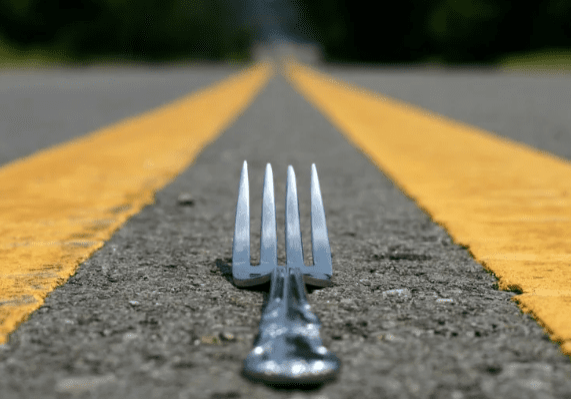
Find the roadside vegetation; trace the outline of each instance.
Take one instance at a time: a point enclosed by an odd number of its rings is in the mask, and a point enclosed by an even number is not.
[[[549,49],[541,51],[508,55],[500,60],[499,66],[506,69],[515,70],[538,71],[545,71],[552,72],[556,71],[571,72],[571,50]]]
[[[157,62],[199,59],[203,60],[240,59],[247,58],[251,41],[250,32],[236,16],[240,13],[240,1],[219,0],[0,0],[0,64],[31,64],[111,62]]]
[[[541,65],[547,68],[568,69],[571,46],[571,0],[547,0],[531,4],[509,0],[409,0],[365,6],[362,2],[342,0],[45,0],[0,0],[0,65],[44,65],[72,63],[85,64],[106,62],[191,62],[195,60],[217,61],[222,60],[243,61],[248,59],[256,43],[283,38],[304,43],[314,43],[321,49],[324,61],[395,64],[435,62],[445,64],[496,65],[519,67]]]

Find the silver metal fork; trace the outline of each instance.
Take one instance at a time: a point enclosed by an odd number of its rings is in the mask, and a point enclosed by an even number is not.
[[[277,243],[273,175],[271,165],[266,166],[263,194],[260,257],[260,265],[255,266],[250,264],[250,229],[248,172],[246,160],[242,169],[236,214],[236,219],[233,246],[233,280],[238,287],[252,286],[271,281],[270,295],[262,316],[255,346],[244,361],[244,374],[251,379],[272,383],[285,384],[319,384],[335,378],[340,369],[340,360],[323,345],[319,335],[320,323],[316,315],[311,312],[306,295],[305,284],[321,287],[331,286],[332,263],[324,210],[316,168],[312,164],[311,179],[311,216],[313,265],[308,266],[304,264],[295,173],[292,167],[288,167],[286,190],[286,267],[277,265]]]

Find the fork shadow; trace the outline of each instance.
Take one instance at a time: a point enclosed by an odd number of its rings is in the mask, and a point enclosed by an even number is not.
[[[262,310],[265,308],[270,287],[270,281],[255,286],[245,287],[238,287],[234,282],[232,276],[232,268],[231,259],[216,259],[215,265],[219,270],[223,278],[227,280],[233,286],[240,289],[249,291],[267,293],[264,296],[264,302]],[[324,287],[314,286],[306,283],[305,288],[307,294],[312,294],[314,291],[322,289]],[[285,267],[283,266],[277,266],[280,267]]]
[[[218,259],[215,261],[215,265],[219,270],[223,278],[227,280],[230,284],[239,289],[244,290],[256,292],[261,292],[264,296],[264,303],[263,305],[265,309],[270,287],[270,281],[255,286],[247,287],[238,287],[234,282],[232,275],[232,268],[231,259],[226,259],[224,260]]]
[[[300,384],[292,385],[291,383],[287,384],[274,383],[263,381],[258,380],[248,377],[243,371],[242,376],[251,382],[264,385],[273,389],[277,391],[284,392],[304,391],[308,392],[312,392],[319,391],[326,383],[310,384]]]

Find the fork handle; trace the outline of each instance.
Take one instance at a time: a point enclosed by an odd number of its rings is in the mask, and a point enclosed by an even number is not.
[[[270,294],[267,305],[263,311],[258,335],[254,348],[244,361],[244,374],[252,379],[265,382],[281,384],[319,384],[335,378],[340,371],[340,362],[336,355],[323,346],[319,333],[320,323],[316,315],[312,313],[306,295],[305,287],[301,270],[296,267],[282,267],[278,266],[272,271]]]

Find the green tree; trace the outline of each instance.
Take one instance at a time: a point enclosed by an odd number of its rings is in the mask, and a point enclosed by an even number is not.
[[[240,26],[234,16],[233,3],[228,0],[19,0],[0,0],[0,35],[14,45],[24,49],[46,46],[80,59],[103,56],[145,60],[156,60],[183,57],[194,57],[218,59],[232,55],[246,56],[252,38],[246,26]]]

